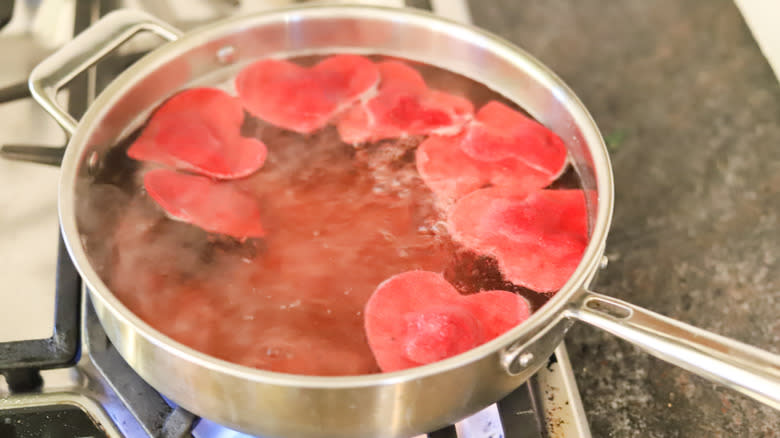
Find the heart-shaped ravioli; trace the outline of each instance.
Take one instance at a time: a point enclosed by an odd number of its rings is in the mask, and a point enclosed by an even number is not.
[[[421,75],[416,70],[402,62],[396,61],[386,61],[377,64],[381,79],[376,96],[360,104],[353,107],[342,116],[338,124],[339,133],[344,142],[353,144],[411,135],[442,134],[457,134],[473,114],[473,107],[470,101],[464,98],[440,91],[429,89]]]
[[[417,154],[417,168],[426,184],[438,195],[448,199],[456,199],[477,189],[487,186],[494,186],[520,193],[527,193],[545,187],[554,181],[564,171],[567,161],[567,150],[560,138],[544,126],[499,102],[491,101],[478,111],[474,120],[467,124],[458,136],[432,136],[420,145]]]
[[[440,274],[428,271],[409,271],[392,277],[380,284],[367,303],[364,311],[366,332],[369,344],[381,369],[386,372],[395,371],[435,362],[464,352],[497,337],[529,317],[530,308],[526,300],[519,295],[506,291],[489,291],[463,296]]]
[[[380,77],[375,64],[366,58],[358,55],[336,55],[327,58],[314,66],[307,68],[286,60],[274,59],[264,59],[256,62],[243,69],[235,79],[235,85],[240,99],[245,108],[255,116],[277,126],[301,133],[310,133],[323,127],[337,114],[368,94],[374,92]]]
[[[467,133],[460,147],[468,155],[476,160],[491,162],[509,158],[520,160],[529,166],[556,177],[565,163],[567,154],[565,146],[559,137],[543,125],[515,110],[497,101],[491,101],[483,106],[476,114],[474,122],[469,125]]]
[[[450,231],[455,239],[476,252],[496,257],[503,275],[511,282],[539,292],[552,292],[560,289],[573,273],[581,259],[587,244],[587,219],[584,193],[580,190],[539,190],[527,195],[519,195],[496,188],[489,188],[476,191],[460,199],[453,208],[448,219]]]
[[[242,137],[239,132],[244,119],[244,112],[238,100],[221,90],[210,88],[194,88],[180,92],[162,104],[154,113],[140,135],[127,151],[128,156],[137,160],[154,162],[220,179],[230,179],[244,177],[254,172],[263,165],[267,154],[266,146],[258,139]]]
[[[458,146],[465,134],[454,137],[431,136],[420,145],[416,153],[416,166],[421,177],[428,187],[439,196],[445,199],[455,200],[487,185],[511,189],[518,193],[525,193],[545,186],[551,182],[548,175],[526,165],[521,161],[509,158],[491,162],[478,161],[468,156]]]
[[[205,177],[185,174],[166,169],[156,169],[147,172],[143,177],[144,186],[147,192],[171,218],[192,224],[210,232],[228,235],[239,239],[257,237],[262,237],[265,233],[261,223],[259,207],[256,200],[251,196],[239,191],[235,185],[229,182],[217,182]]]

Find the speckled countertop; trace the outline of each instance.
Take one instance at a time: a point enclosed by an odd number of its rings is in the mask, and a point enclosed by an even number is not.
[[[695,325],[780,354],[780,341],[780,86],[732,1],[623,0],[471,1],[474,23],[519,44],[557,72],[583,100],[600,127],[610,147],[616,182],[616,209],[607,251],[611,263],[595,282],[594,289]],[[566,340],[594,437],[780,437],[780,413],[652,357],[607,334],[579,323],[569,333]]]

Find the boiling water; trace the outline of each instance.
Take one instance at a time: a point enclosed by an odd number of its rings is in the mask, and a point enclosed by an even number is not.
[[[320,375],[352,375],[379,372],[363,330],[363,307],[375,288],[388,277],[417,268],[442,273],[462,294],[501,288],[524,295],[536,310],[549,297],[505,282],[494,259],[474,254],[453,241],[448,234],[443,210],[417,173],[414,160],[416,148],[424,138],[412,137],[378,142],[357,148],[341,142],[335,127],[329,126],[308,136],[286,131],[247,115],[241,134],[260,138],[268,147],[268,160],[258,172],[235,183],[254,196],[260,204],[266,238],[242,241],[207,233],[194,226],[168,219],[142,189],[141,175],[146,168],[125,156],[134,135],[111,150],[94,182],[81,188],[79,218],[84,243],[98,272],[121,301],[147,323],[177,341],[215,357],[253,367],[290,373]],[[430,86],[469,98],[477,108],[492,99],[510,103],[481,84],[442,69],[416,64]],[[570,168],[553,186],[563,188],[579,186],[576,175]]]

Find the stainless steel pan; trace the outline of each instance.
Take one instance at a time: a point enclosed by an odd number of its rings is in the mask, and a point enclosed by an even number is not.
[[[430,431],[475,412],[511,392],[542,366],[575,320],[581,320],[624,338],[657,356],[780,409],[780,357],[664,317],[619,300],[588,291],[588,285],[601,264],[613,207],[613,182],[609,160],[600,133],[584,106],[562,81],[527,53],[485,32],[418,12],[379,8],[334,6],[293,9],[227,20],[185,34],[143,13],[122,10],[108,15],[38,66],[29,81],[35,99],[72,135],[63,160],[59,196],[60,222],[71,256],[89,287],[99,318],[113,343],[132,368],[164,395],[194,413],[233,428],[266,436],[311,437],[399,437]],[[489,85],[522,106],[566,141],[572,161],[583,181],[589,200],[590,242],[580,265],[561,291],[526,322],[493,341],[458,356],[426,366],[394,373],[351,377],[315,377],[274,373],[239,366],[199,353],[164,336],[135,316],[115,297],[90,264],[80,239],[77,219],[76,186],[90,179],[90,171],[122,136],[138,125],[155,105],[184,86],[210,84],[227,77],[241,65],[258,57],[314,53],[378,53],[422,61],[457,72]],[[55,93],[62,86],[134,34],[148,31],[170,41],[123,72],[97,99],[78,123],[56,103]]]

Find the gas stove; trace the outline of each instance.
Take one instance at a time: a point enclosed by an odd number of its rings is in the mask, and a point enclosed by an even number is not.
[[[170,402],[135,374],[114,349],[97,319],[86,292],[58,234],[56,200],[58,168],[27,163],[58,165],[66,139],[60,127],[27,96],[26,76],[40,60],[104,14],[120,7],[141,8],[184,30],[219,18],[304,2],[287,0],[201,0],[184,2],[141,0],[19,0],[5,3],[0,8],[0,51],[8,56],[0,75],[0,143],[3,147],[0,168],[0,202],[4,207],[0,219],[0,254],[3,260],[0,270],[5,285],[0,294],[0,368],[6,384],[0,383],[0,438],[43,437],[238,437],[246,436],[196,416]],[[590,437],[589,430],[565,348],[561,346],[535,377],[500,402],[452,426],[427,434],[431,437]],[[78,117],[106,84],[156,42],[140,39],[131,41],[91,71],[75,79],[62,94],[71,112]],[[376,0],[351,3],[423,8],[455,20],[470,21],[466,0]]]

